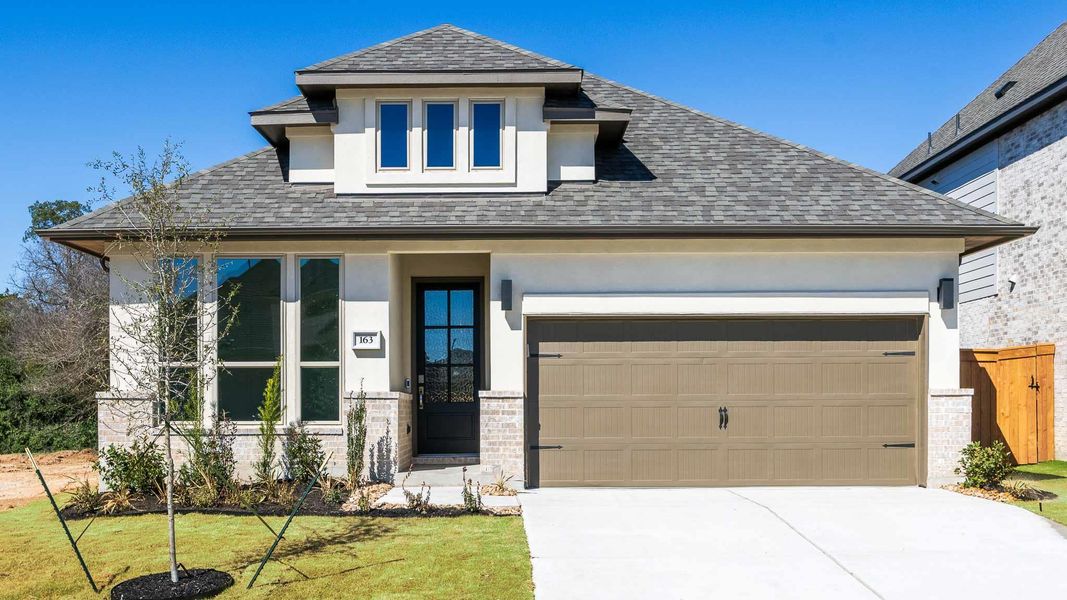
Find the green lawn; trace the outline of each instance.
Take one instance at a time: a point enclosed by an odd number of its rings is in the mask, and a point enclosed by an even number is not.
[[[533,598],[531,565],[521,517],[470,516],[437,518],[297,517],[251,592],[244,589],[273,537],[255,517],[188,515],[177,517],[179,561],[188,567],[211,567],[229,572],[237,582],[223,597],[296,598],[307,600],[330,597],[381,598]],[[38,501],[24,507],[0,513],[0,598],[94,597],[47,501]],[[166,523],[164,515],[98,518],[79,543],[91,571],[106,594],[114,584],[134,576],[166,570]],[[76,537],[88,521],[74,521],[70,527]],[[276,530],[285,519],[274,517],[266,519]]]
[[[1032,487],[1056,494],[1057,497],[1039,502],[1035,501],[1018,501],[1014,504],[1058,522],[1067,526],[1067,461],[1049,461],[1038,464],[1018,466],[1011,479],[1024,481]]]

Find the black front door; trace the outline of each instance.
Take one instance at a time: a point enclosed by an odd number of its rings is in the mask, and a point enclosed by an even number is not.
[[[437,282],[416,284],[416,377],[418,454],[448,453],[478,453],[479,404],[481,325],[480,302],[480,284],[476,282]]]

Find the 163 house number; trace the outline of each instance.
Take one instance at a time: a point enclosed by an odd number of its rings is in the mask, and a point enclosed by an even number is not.
[[[352,348],[355,350],[377,350],[381,349],[381,331],[357,331],[353,333],[353,343]]]

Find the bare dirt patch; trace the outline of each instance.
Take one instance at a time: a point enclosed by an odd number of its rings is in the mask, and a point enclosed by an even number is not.
[[[23,505],[37,498],[44,497],[44,492],[25,454],[1,454],[0,459],[0,511]],[[97,481],[97,474],[91,469],[98,455],[92,450],[79,450],[77,451],[64,451],[35,455],[44,477],[53,493],[66,489],[77,481],[87,479],[95,485]]]

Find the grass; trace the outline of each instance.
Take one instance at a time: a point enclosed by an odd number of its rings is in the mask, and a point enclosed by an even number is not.
[[[220,597],[279,598],[316,598],[341,596],[359,598],[533,598],[531,564],[521,518],[473,515],[442,518],[297,517],[251,591],[244,590],[274,536],[254,517],[179,515],[177,521],[179,561],[188,567],[212,567],[229,572],[237,583]],[[89,598],[94,597],[55,516],[44,499],[0,514],[0,598]],[[96,519],[79,544],[104,598],[112,586],[131,577],[166,570],[166,519],[162,514]],[[89,521],[72,521],[71,531],[76,537]],[[276,531],[285,519],[273,517],[266,519]]]
[[[1048,461],[1042,463],[1019,466],[1011,477],[1012,480],[1021,480],[1032,487],[1054,493],[1058,497],[1039,502],[1035,501],[1015,501],[1014,504],[1053,520],[1067,526],[1067,461]]]

